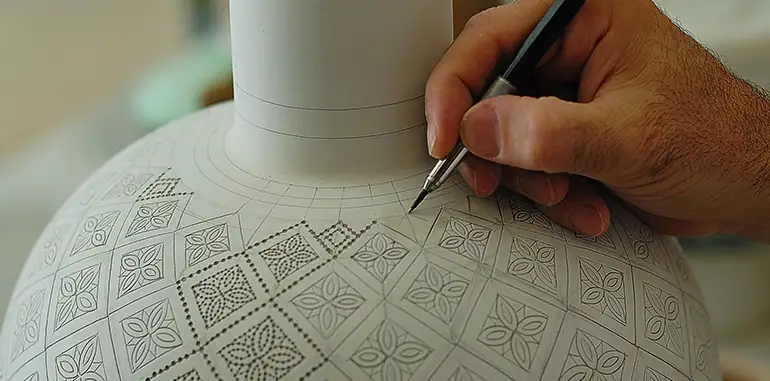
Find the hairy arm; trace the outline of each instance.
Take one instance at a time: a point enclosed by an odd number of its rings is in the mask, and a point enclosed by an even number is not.
[[[735,77],[735,90],[730,94],[736,94],[732,100],[733,112],[730,122],[738,128],[741,132],[743,151],[736,150],[735,155],[743,161],[743,167],[738,167],[736,172],[742,179],[746,188],[750,192],[744,200],[735,200],[743,203],[743,207],[747,212],[744,221],[735,221],[733,225],[725,227],[728,233],[739,235],[762,242],[770,242],[770,97],[767,91]]]
[[[663,145],[690,152],[686,154],[669,152],[668,159],[677,160],[680,156],[686,163],[667,163],[680,174],[690,173],[693,178],[686,182],[688,187],[697,187],[708,181],[714,186],[713,196],[722,200],[711,199],[706,195],[695,204],[710,205],[723,205],[728,211],[722,211],[721,233],[737,235],[763,242],[770,242],[770,97],[767,91],[743,79],[734,73],[721,61],[716,53],[701,45],[688,35],[683,33],[669,37],[675,42],[670,46],[688,46],[690,53],[682,57],[682,50],[669,54],[670,75],[681,77],[680,81],[668,79],[663,81],[667,84],[666,92],[674,98],[676,106],[665,108],[671,119],[664,124],[692,130],[678,132],[679,141],[674,145]],[[691,60],[695,64],[676,66],[676,59]]]

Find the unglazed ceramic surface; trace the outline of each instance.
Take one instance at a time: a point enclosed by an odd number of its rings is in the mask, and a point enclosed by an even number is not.
[[[346,186],[323,186],[275,181],[239,169],[228,156],[224,142],[233,120],[231,103],[187,117],[139,141],[104,166],[62,207],[42,236],[21,274],[2,333],[4,375],[19,380],[73,380],[79,373],[106,380],[300,380],[560,380],[595,371],[607,380],[654,380],[644,375],[665,375],[661,380],[719,380],[715,347],[698,288],[674,239],[656,236],[631,215],[615,207],[612,228],[603,236],[592,240],[559,227],[519,198],[500,195],[487,199],[475,198],[457,177],[409,216],[405,213],[428,168],[415,168],[411,175],[370,184],[365,176]]]
[[[566,380],[649,381],[719,380],[717,350],[699,289],[674,239],[655,235],[632,215],[615,205],[609,233],[594,239],[561,228],[522,199],[501,193],[489,198],[476,198],[460,178],[455,176],[410,214],[406,213],[434,161],[426,155],[421,90],[432,66],[452,39],[452,16],[443,0],[366,3],[329,0],[327,13],[316,13],[315,0],[231,0],[236,100],[191,115],[156,131],[127,148],[99,169],[56,214],[33,250],[19,278],[0,336],[1,380],[98,380],[239,381],[256,380],[489,381]],[[306,51],[314,38],[333,38],[342,46],[375,47],[396,63],[372,66],[374,82],[349,67],[344,54],[292,61],[288,59]],[[368,24],[402,24],[412,34],[426,28],[425,39],[412,39],[409,33],[394,33],[400,43],[375,44],[383,35],[350,32]],[[295,14],[295,28],[276,22]],[[411,11],[406,19],[397,9]],[[298,93],[312,81],[309,92]]]

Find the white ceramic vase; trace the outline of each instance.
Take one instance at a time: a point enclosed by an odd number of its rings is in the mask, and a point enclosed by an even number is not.
[[[368,2],[293,0],[232,0],[231,13],[235,100],[184,118],[141,139],[106,163],[67,201],[43,233],[21,273],[1,332],[2,379],[16,380],[428,380],[671,380],[719,380],[717,351],[699,290],[674,239],[655,235],[630,214],[615,206],[611,230],[602,237],[590,239],[559,227],[520,198],[502,194],[481,200],[455,177],[411,214],[405,213],[434,162],[426,153],[423,105],[424,81],[453,38],[450,0]]]

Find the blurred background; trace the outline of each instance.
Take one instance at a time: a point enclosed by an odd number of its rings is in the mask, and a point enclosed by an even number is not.
[[[14,283],[26,256],[51,216],[82,181],[111,156],[136,139],[174,119],[231,96],[227,0],[129,0],[68,2],[38,0],[0,2],[0,167],[0,314],[4,314]],[[770,252],[767,247],[729,237],[716,237],[699,240],[681,240],[703,289],[721,349],[757,363],[770,365],[770,299],[764,292],[770,288]],[[721,56],[734,71],[758,85],[770,89],[770,5],[768,0],[660,0],[656,1],[686,30]],[[456,0],[464,12],[473,12],[492,0]]]

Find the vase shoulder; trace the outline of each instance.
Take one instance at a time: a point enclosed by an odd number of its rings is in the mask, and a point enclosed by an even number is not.
[[[383,172],[313,173],[291,167],[249,164],[233,158],[234,106],[229,102],[191,115],[153,132],[121,152],[92,175],[56,214],[31,252],[17,283],[0,336],[0,362],[4,376],[18,380],[47,372],[63,380],[79,373],[106,380],[245,380],[249,379],[322,380],[404,379],[471,380],[570,379],[593,372],[615,380],[642,379],[650,374],[674,381],[718,379],[717,349],[699,288],[675,240],[655,234],[630,213],[613,204],[611,230],[599,237],[586,237],[559,226],[521,197],[501,193],[489,198],[476,198],[460,178],[452,179],[411,214],[406,213],[430,165],[404,165]]]

